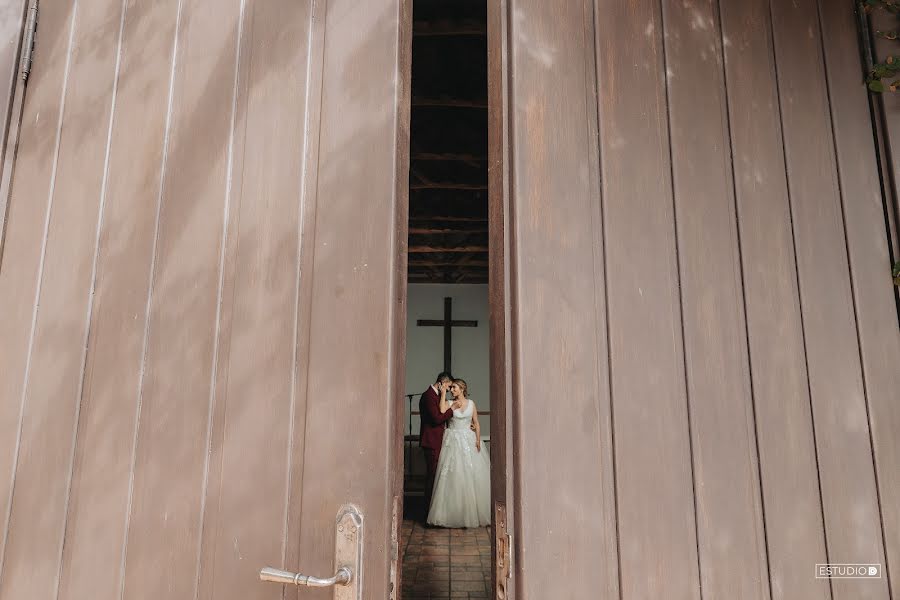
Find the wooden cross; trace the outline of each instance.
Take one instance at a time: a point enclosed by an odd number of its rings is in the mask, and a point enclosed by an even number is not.
[[[451,372],[451,339],[452,327],[477,327],[479,322],[472,320],[452,320],[452,297],[444,297],[444,316],[443,320],[417,320],[417,326],[438,326],[443,327],[444,331],[443,339],[444,343],[444,371]]]

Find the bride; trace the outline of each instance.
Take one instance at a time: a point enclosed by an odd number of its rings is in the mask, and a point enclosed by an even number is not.
[[[468,397],[466,381],[457,378],[452,384],[450,390],[459,406],[454,412],[444,436],[436,473],[432,500],[427,520],[429,524],[452,528],[478,527],[490,524],[490,462],[486,451],[482,451],[480,432],[476,406]],[[449,402],[442,397],[440,407],[441,413],[449,409]]]

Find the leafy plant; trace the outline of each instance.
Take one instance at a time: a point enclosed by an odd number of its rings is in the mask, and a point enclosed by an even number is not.
[[[869,89],[874,92],[881,93],[888,91],[895,92],[900,88],[900,56],[889,55],[881,62],[874,63],[866,81]],[[863,0],[860,4],[860,10],[867,14],[875,10],[885,10],[900,19],[900,0]],[[874,35],[889,40],[900,40],[900,28],[888,31],[876,30]]]
[[[872,67],[867,76],[866,82],[869,90],[876,93],[893,92],[900,90],[900,56],[889,55],[881,62],[873,63]],[[884,10],[900,21],[900,0],[861,0],[859,6],[861,12],[867,15],[874,10]],[[898,29],[887,31],[875,30],[875,35],[887,40],[900,40],[900,22],[898,22]],[[892,264],[892,274],[893,282],[896,286],[900,286],[900,261]]]

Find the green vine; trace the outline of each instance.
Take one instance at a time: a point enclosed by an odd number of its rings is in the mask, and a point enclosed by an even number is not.
[[[873,92],[881,93],[886,92],[896,92],[900,87],[900,57],[890,55],[881,62],[874,63],[866,79],[866,83]],[[895,16],[900,16],[900,0],[863,0],[860,4],[860,10],[867,14],[875,10],[884,10]],[[896,30],[888,31],[883,31],[876,29],[874,35],[887,40],[895,40],[900,39],[900,31]]]
[[[896,92],[900,89],[900,56],[889,55],[881,62],[874,63],[866,78],[868,89],[875,93]],[[859,5],[861,12],[867,15],[874,10],[884,10],[900,21],[900,0],[862,0]],[[890,31],[875,30],[875,35],[883,39],[896,41],[900,39],[900,22],[898,28]],[[892,276],[894,285],[900,287],[900,262],[895,262],[892,267]]]
[[[870,91],[878,93],[889,92],[896,92],[900,87],[900,57],[889,55],[881,62],[874,63],[868,74],[866,82]],[[900,0],[863,0],[860,4],[860,9],[867,14],[877,9],[887,11],[896,17],[900,18]],[[875,30],[875,35],[881,38],[889,40],[900,40],[900,28],[888,31]]]

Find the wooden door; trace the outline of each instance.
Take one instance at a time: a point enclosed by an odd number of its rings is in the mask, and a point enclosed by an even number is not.
[[[402,389],[405,315],[406,165],[410,14],[405,0],[373,0],[364,7],[350,0],[77,0],[41,3],[36,59],[27,90],[0,272],[0,599],[281,599],[282,586],[257,580],[260,567],[280,567],[322,577],[333,574],[335,517],[343,503],[356,504],[366,519],[362,571],[364,598],[388,598],[394,551],[392,517],[401,482],[400,418],[395,414]],[[310,589],[302,598],[330,598],[330,591]]]
[[[556,3],[539,0],[493,0],[492,6],[492,218],[502,211],[503,225],[493,227],[493,293],[505,299],[507,336],[494,342],[507,353],[493,407],[506,407],[512,435],[506,450],[512,484],[498,483],[515,526],[512,582],[516,598],[731,599],[881,599],[897,596],[898,526],[900,343],[869,108],[861,71],[853,2],[736,0],[690,2],[595,0]],[[816,579],[816,563],[881,563],[880,579]]]

